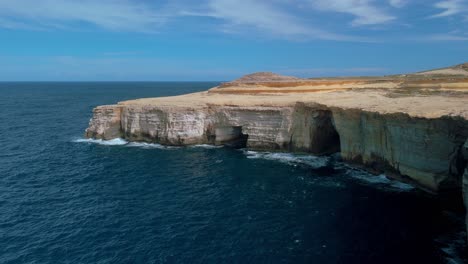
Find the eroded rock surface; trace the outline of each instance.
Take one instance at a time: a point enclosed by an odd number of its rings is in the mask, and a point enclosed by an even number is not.
[[[93,116],[86,131],[86,137],[91,138],[98,138],[107,140],[115,138],[118,138],[122,136],[122,123],[121,125],[122,117],[122,107],[115,105],[107,105],[96,107],[93,111]]]

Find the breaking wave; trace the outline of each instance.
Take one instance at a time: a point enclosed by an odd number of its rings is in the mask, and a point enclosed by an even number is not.
[[[374,175],[363,170],[354,168],[342,162],[335,161],[333,157],[327,156],[326,157],[309,155],[300,155],[288,153],[280,153],[262,152],[243,150],[248,159],[261,159],[277,161],[294,166],[303,165],[316,169],[329,168],[333,170],[344,170],[345,175],[357,180],[363,184],[371,185],[375,187],[390,191],[405,192],[414,190],[416,188],[409,184],[388,178],[385,174],[378,175]]]
[[[358,170],[354,169],[355,170],[347,170],[346,175],[347,175],[363,183],[383,188],[388,190],[404,192],[405,191],[411,191],[415,189],[415,187],[409,184],[388,178],[385,174],[373,175],[367,172],[362,170]]]
[[[166,146],[159,144],[154,143],[136,142],[129,142],[121,138],[118,138],[109,140],[95,139],[79,139],[73,140],[73,142],[78,143],[88,143],[101,145],[110,146],[119,146],[134,147],[138,147],[148,149],[173,149],[180,148],[182,147],[170,146]]]
[[[126,145],[129,147],[138,147],[146,149],[177,149],[182,147],[172,146],[167,146],[155,143],[134,142],[133,142],[131,142]]]
[[[78,143],[91,143],[95,144],[111,146],[116,145],[125,145],[129,143],[125,140],[120,138],[116,138],[114,139],[109,140],[95,139],[79,139],[73,140],[73,142]]]
[[[221,145],[216,146],[216,145],[203,144],[200,144],[196,145],[192,145],[188,147],[193,148],[197,148],[212,149],[223,148],[223,146]]]
[[[306,165],[315,168],[319,168],[329,166],[330,158],[328,157],[321,157],[309,155],[297,155],[289,153],[280,153],[262,152],[258,152],[254,151],[244,150],[244,152],[249,159],[262,159],[278,161],[284,163],[297,166],[298,165]]]

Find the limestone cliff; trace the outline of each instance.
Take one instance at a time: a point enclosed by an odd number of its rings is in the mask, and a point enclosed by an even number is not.
[[[131,141],[143,141],[171,145],[212,144],[229,144],[238,140],[247,140],[242,144],[230,144],[234,146],[245,146],[253,149],[304,152],[321,155],[339,152],[345,161],[364,166],[374,172],[382,172],[400,179],[405,179],[426,190],[433,192],[445,191],[459,193],[463,184],[466,198],[468,191],[468,172],[463,175],[466,165],[465,155],[468,135],[468,78],[460,71],[466,71],[463,66],[409,75],[363,78],[302,79],[265,73],[250,75],[237,81],[224,84],[204,92],[172,97],[139,99],[96,108],[86,133],[86,137],[108,139],[121,137]],[[273,76],[270,82],[267,76]]]
[[[254,149],[303,152],[321,155],[339,152],[345,161],[365,166],[369,170],[408,180],[429,191],[438,192],[442,190],[461,191],[463,171],[466,165],[462,147],[468,136],[468,81],[466,67],[457,66],[415,74],[365,78],[302,79],[266,73],[253,74],[204,92],[164,98],[150,98],[121,102],[117,104],[97,107],[86,131],[86,137],[108,139],[121,137],[131,141],[143,141],[171,145],[210,144],[227,144],[238,137],[246,140],[245,144],[233,144]],[[468,191],[468,178],[464,184]]]
[[[364,165],[376,172],[387,172],[405,176],[421,186],[435,192],[442,188],[455,188],[461,184],[461,174],[460,165],[456,165],[460,150],[468,135],[468,122],[460,117],[442,117],[433,119],[414,117],[402,113],[382,114],[355,109],[347,109],[310,103],[300,103],[290,106],[279,107],[263,106],[208,106],[199,108],[138,105],[126,105],[104,106],[95,109],[94,116],[86,133],[87,137],[109,139],[121,137],[131,141],[141,141],[172,145],[213,144],[216,139],[216,127],[236,126],[241,127],[242,133],[248,135],[247,147],[254,149],[305,152],[322,155],[340,151],[344,160]]]
[[[462,170],[457,163],[460,157],[459,151],[468,135],[468,123],[463,119],[456,117],[442,117],[433,119],[414,117],[402,113],[382,114],[371,112],[340,109],[333,111],[334,122],[341,139],[341,155],[346,160],[364,165],[370,169],[390,173],[395,173],[409,178],[423,187],[435,191],[442,189],[455,188],[460,185]]]
[[[338,152],[339,148],[337,144],[337,135],[333,127],[330,117],[331,113],[323,107],[309,107],[301,104],[297,106],[285,107],[265,107],[209,106],[196,108],[184,107],[178,107],[126,105],[103,106],[95,108],[94,115],[86,132],[86,137],[109,139],[120,137],[133,141],[143,141],[171,145],[210,144],[216,140],[216,127],[237,126],[242,128],[242,133],[249,135],[247,147],[256,149],[273,150],[288,150],[308,152],[319,154]],[[116,117],[115,113],[120,113],[120,117]]]
[[[119,106],[109,105],[111,106],[104,106],[96,107],[93,112],[93,116],[91,120],[88,128],[86,131],[86,137],[91,138],[110,139],[117,138],[121,136],[121,132],[122,108]]]

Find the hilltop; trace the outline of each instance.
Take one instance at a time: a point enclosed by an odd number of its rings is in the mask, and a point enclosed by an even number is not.
[[[286,76],[270,72],[256,72],[258,73],[254,73],[246,75],[240,78],[233,81],[231,82],[234,83],[242,83],[261,82],[277,82],[292,81],[296,81],[301,80],[300,78],[291,76]]]
[[[437,69],[416,73],[415,75],[436,76],[464,76],[468,77],[468,63],[462,63],[464,64],[455,65],[455,66]]]

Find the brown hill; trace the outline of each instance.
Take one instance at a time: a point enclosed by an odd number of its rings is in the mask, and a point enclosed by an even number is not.
[[[457,76],[464,77],[468,76],[468,63],[464,63],[462,64],[461,64],[449,67],[425,71],[414,74],[414,75],[437,76]]]
[[[256,72],[258,73],[249,74],[242,77],[231,82],[236,83],[248,83],[267,82],[286,82],[302,80],[300,78],[289,76],[285,76],[277,74],[270,72]]]

